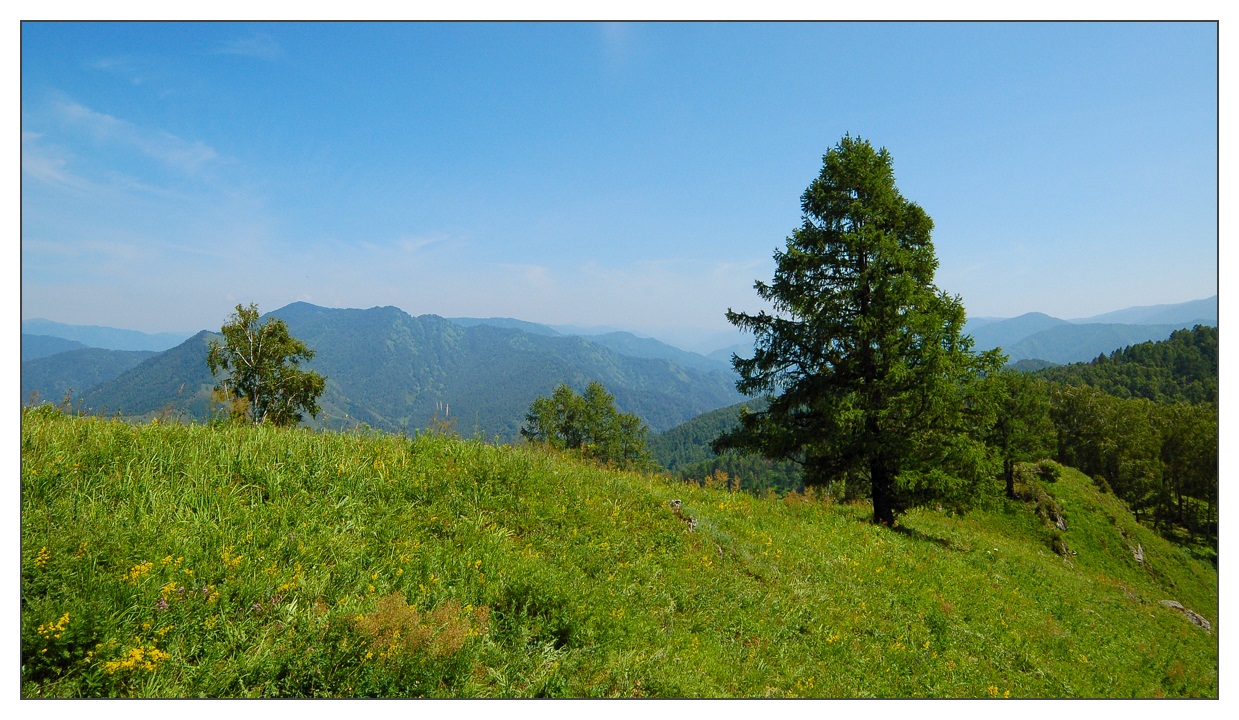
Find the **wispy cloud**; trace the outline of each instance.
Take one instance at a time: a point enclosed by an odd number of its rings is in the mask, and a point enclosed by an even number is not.
[[[100,141],[114,143],[136,150],[147,157],[191,175],[196,173],[220,157],[214,149],[201,141],[184,139],[162,130],[142,129],[128,122],[107,114],[98,112],[70,99],[56,103],[55,109],[60,119],[68,125],[85,131]]]
[[[230,40],[223,43],[216,50],[217,54],[237,55],[266,60],[276,60],[283,56],[283,51],[280,45],[269,34],[259,33],[249,37]]]
[[[404,237],[396,241],[395,245],[400,251],[408,253],[415,252],[427,247],[452,240],[448,235],[437,234],[435,235]]]

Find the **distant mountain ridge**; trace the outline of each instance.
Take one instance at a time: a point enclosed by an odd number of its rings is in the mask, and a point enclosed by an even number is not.
[[[579,390],[592,380],[600,381],[615,397],[619,410],[638,414],[656,433],[702,413],[744,399],[734,388],[734,377],[727,372],[686,367],[667,359],[631,357],[586,338],[546,335],[483,323],[464,326],[435,315],[411,316],[397,308],[334,309],[297,302],[264,315],[284,320],[292,334],[318,353],[308,367],[328,376],[320,416],[313,426],[347,427],[361,423],[389,431],[427,427],[436,416],[454,418],[460,433],[514,440],[531,402],[563,382]],[[205,330],[176,347],[149,358],[83,396],[85,408],[118,411],[127,416],[146,416],[169,408],[200,419],[210,415],[209,393],[215,382],[205,364],[206,344],[215,335]]]
[[[295,302],[270,314],[285,318],[293,333],[317,349],[316,341],[332,347],[314,361],[332,378],[323,401],[325,424],[344,426],[361,422],[388,429],[421,426],[450,407],[463,430],[514,438],[529,402],[561,381],[583,388],[589,379],[599,379],[614,393],[621,411],[638,413],[658,433],[703,412],[744,400],[735,390],[730,354],[748,355],[752,345],[735,345],[703,355],[624,331],[544,325],[511,318],[444,318],[430,314],[415,318],[394,307],[344,311]],[[75,326],[41,320],[23,320],[23,396],[27,388],[72,388],[78,397],[87,395],[96,408],[106,407],[139,416],[175,406],[193,417],[207,417],[212,380],[201,359],[209,331],[188,338],[176,333],[149,334],[115,328]],[[1083,363],[1128,345],[1167,338],[1175,330],[1217,323],[1217,296],[1187,303],[1129,308],[1085,319],[1166,320],[1147,324],[1069,321],[1035,312],[1012,318],[978,318],[965,325],[979,351],[1000,346],[1012,362]],[[29,366],[25,363],[89,345],[106,350],[158,346],[178,337],[184,341],[151,358],[89,353]],[[179,380],[173,383],[156,376],[171,371]],[[386,325],[372,322],[383,315]]]
[[[87,391],[105,382],[112,380],[157,353],[150,351],[130,351],[81,347],[24,361],[21,368],[21,392],[24,403],[36,395],[40,400],[60,402],[69,394],[73,397],[80,397]]]
[[[60,323],[38,318],[22,320],[21,329],[23,334],[48,336],[77,341],[88,347],[116,350],[128,350],[161,351],[166,350],[184,341],[192,335],[188,333],[146,333],[138,331],[101,326],[89,326]]]
[[[1217,296],[1204,299],[1177,304],[1134,307],[1079,320],[1070,321],[1035,312],[1005,319],[985,318],[967,322],[963,331],[973,336],[976,350],[1002,349],[1011,363],[1023,360],[1039,360],[1062,364],[1088,361],[1126,346],[1151,341],[1166,340],[1175,330],[1189,329],[1196,325],[1218,326]]]
[[[719,370],[730,373],[731,367],[730,362],[684,350],[655,339],[639,336],[627,331],[610,331],[597,334],[571,331],[569,327],[555,327],[509,318],[447,318],[451,322],[466,328],[481,325],[521,330],[535,334],[556,337],[582,337],[590,341],[611,349],[622,355],[643,358],[671,360],[682,366],[706,370]]]
[[[23,363],[29,360],[45,357],[70,350],[87,348],[86,345],[77,341],[51,336],[22,333],[21,338],[21,359]]]
[[[1211,297],[1183,303],[1133,307],[1070,321],[1077,324],[1108,323],[1134,324],[1139,325],[1172,324],[1178,325],[1186,323],[1214,326],[1218,326],[1218,296]]]

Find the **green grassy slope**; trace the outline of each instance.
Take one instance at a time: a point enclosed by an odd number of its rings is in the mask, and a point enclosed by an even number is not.
[[[595,467],[529,447],[500,447],[430,435],[415,438],[256,428],[128,424],[64,416],[46,408],[22,412],[22,696],[281,696],[1042,697],[1217,696],[1217,574],[1135,524],[1122,508],[1073,471],[1051,486],[1067,520],[1066,542],[1077,554],[1064,559],[1049,550],[1049,531],[1026,506],[997,500],[960,519],[929,511],[911,512],[897,531],[872,526],[865,507],[829,504],[801,496],[764,499]],[[1174,599],[1212,622],[1212,635],[1158,602]],[[1136,564],[1129,543],[1144,549],[1145,564]]]

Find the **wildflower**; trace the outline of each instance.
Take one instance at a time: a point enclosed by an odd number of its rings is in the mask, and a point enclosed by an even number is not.
[[[153,644],[147,646],[137,643],[135,647],[131,648],[117,660],[109,661],[104,664],[105,671],[111,674],[123,671],[144,670],[150,673],[157,669],[157,664],[171,657],[168,653],[159,649]]]
[[[161,611],[165,611],[170,607],[166,600],[161,596],[155,603],[156,608]]]
[[[50,557],[50,552],[46,546],[42,547],[34,561],[35,565],[40,568],[45,567]]]
[[[59,639],[64,631],[68,626],[70,622],[70,615],[66,611],[58,621],[54,623],[40,624],[37,629],[37,633],[42,637],[46,637],[50,636],[54,638]]]
[[[123,576],[122,580],[135,584],[143,577],[150,574],[154,564],[148,561],[133,566],[127,574]]]

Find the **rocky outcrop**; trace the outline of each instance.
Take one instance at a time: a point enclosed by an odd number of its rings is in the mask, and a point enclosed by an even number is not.
[[[1192,610],[1186,608],[1179,602],[1172,600],[1161,600],[1160,604],[1166,608],[1176,610],[1182,613],[1194,624],[1202,628],[1211,634],[1211,624],[1202,616]]]

